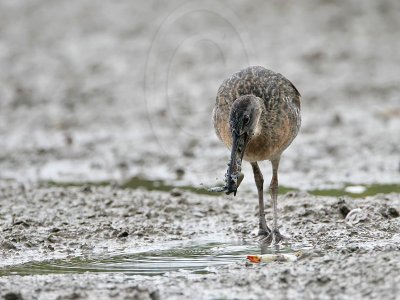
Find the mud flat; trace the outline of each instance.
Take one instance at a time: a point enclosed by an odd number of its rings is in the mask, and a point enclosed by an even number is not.
[[[52,3],[41,0],[28,1],[0,1],[0,25],[2,32],[0,49],[0,91],[0,178],[26,182],[49,181],[124,181],[134,176],[194,186],[213,185],[222,180],[229,156],[228,152],[217,139],[211,124],[211,114],[219,84],[231,74],[249,65],[261,65],[283,74],[293,82],[302,94],[302,127],[298,137],[282,157],[280,183],[286,186],[305,189],[339,188],[345,184],[398,184],[400,180],[399,163],[400,110],[399,103],[398,66],[400,62],[399,18],[400,4],[397,0],[372,1],[348,1],[339,7],[327,0],[313,0],[299,5],[294,1],[268,1],[216,3],[212,1],[203,3],[172,1],[162,5],[156,1],[141,2],[123,1],[118,3],[83,1],[72,5],[67,1]],[[250,167],[245,166],[246,176],[242,187],[254,186]]]
[[[327,0],[312,0],[299,4],[295,1],[208,1],[184,3],[180,1],[57,1],[34,0],[30,1],[0,1],[0,181],[0,297],[7,299],[188,299],[193,298],[290,299],[397,299],[400,282],[400,189],[400,105],[399,67],[400,63],[400,2],[396,0],[347,1],[341,5]],[[296,85],[302,94],[302,128],[297,138],[284,155],[281,163],[279,209],[281,232],[290,237],[292,246],[280,249],[285,252],[302,251],[299,261],[253,265],[246,262],[246,254],[257,254],[257,201],[250,166],[244,165],[245,178],[236,198],[199,193],[207,187],[221,184],[229,154],[215,136],[210,119],[218,86],[227,76],[248,65],[260,65],[282,73]],[[269,181],[269,165],[262,163],[265,181]],[[267,218],[272,217],[267,206]]]
[[[176,189],[170,193],[123,189],[116,187],[44,187],[26,188],[20,187],[1,187],[2,200],[0,217],[2,221],[0,287],[3,297],[9,293],[20,293],[23,299],[47,299],[84,298],[93,299],[103,296],[127,299],[155,299],[169,297],[173,299],[196,298],[295,298],[299,297],[318,298],[375,298],[396,299],[400,280],[400,220],[399,216],[400,204],[399,194],[382,194],[361,199],[313,196],[303,192],[290,192],[280,197],[280,222],[282,231],[291,238],[291,248],[283,247],[282,251],[300,250],[302,254],[298,262],[276,262],[254,266],[246,261],[246,254],[257,254],[259,250],[254,234],[257,228],[257,211],[255,195],[239,195],[235,198],[200,195]],[[267,218],[272,218],[268,207]]]

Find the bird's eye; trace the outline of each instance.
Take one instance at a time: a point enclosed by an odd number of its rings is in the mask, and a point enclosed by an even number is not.
[[[244,125],[247,125],[249,123],[250,119],[251,118],[247,115],[245,115],[244,118]]]

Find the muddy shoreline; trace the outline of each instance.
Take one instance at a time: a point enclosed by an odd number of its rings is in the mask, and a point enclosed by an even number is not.
[[[314,298],[329,298],[340,295],[340,299],[362,297],[396,299],[399,279],[400,221],[400,203],[398,194],[382,194],[362,199],[323,197],[313,196],[303,192],[291,192],[279,197],[279,210],[281,231],[291,237],[291,243],[309,245],[296,263],[271,263],[264,265],[250,265],[244,257],[235,263],[205,268],[207,274],[196,274],[187,270],[168,272],[160,276],[130,275],[128,269],[117,271],[110,269],[103,273],[70,274],[66,269],[36,270],[44,273],[23,276],[11,274],[16,265],[34,261],[38,263],[57,259],[66,263],[75,257],[91,258],[133,253],[139,249],[161,249],[174,242],[188,242],[213,237],[218,240],[246,240],[256,245],[257,211],[255,198],[240,194],[236,197],[210,197],[177,190],[171,193],[103,187],[38,188],[28,189],[2,187],[1,192],[2,199],[8,199],[2,206],[0,218],[7,221],[2,226],[1,260],[2,264],[0,284],[3,295],[7,292],[19,292],[27,300],[33,295],[40,299],[77,297],[93,299],[99,296],[132,299],[147,297],[151,299],[163,298],[180,299],[189,297],[208,298],[255,298],[266,297],[282,299],[299,297]],[[267,206],[267,219],[271,220],[271,209]],[[69,262],[70,269],[75,266]]]
[[[222,1],[218,2],[138,1],[5,1],[0,1],[0,189],[0,297],[7,299],[219,299],[395,299],[399,293],[400,259],[400,155],[400,87],[398,83],[400,59],[400,2],[395,0],[346,1],[340,5],[328,0],[292,1]],[[289,236],[292,244],[285,252],[300,248],[303,254],[296,263],[276,262],[264,265],[252,265],[245,261],[246,253],[257,250],[257,199],[250,165],[242,165],[245,178],[236,197],[198,193],[223,181],[229,154],[215,136],[210,119],[218,87],[227,76],[249,65],[259,65],[281,73],[293,82],[302,95],[302,128],[294,142],[284,153],[280,167],[279,223],[283,234]],[[266,184],[271,174],[269,161],[260,164]],[[270,205],[267,200],[267,221],[272,219]],[[162,267],[161,274],[144,275]]]
[[[1,77],[0,102],[0,167],[2,180],[15,180],[27,184],[43,181],[71,182],[108,181],[123,182],[134,176],[151,180],[163,180],[172,185],[212,186],[223,180],[229,153],[216,137],[211,122],[211,113],[219,85],[230,74],[249,65],[261,65],[282,73],[293,82],[302,94],[302,128],[294,142],[284,153],[280,168],[282,185],[300,189],[340,188],[345,184],[398,184],[400,180],[399,163],[400,109],[398,99],[397,66],[400,62],[398,31],[400,27],[398,15],[399,5],[395,0],[386,0],[381,3],[350,1],[341,8],[322,0],[312,0],[300,6],[293,2],[282,3],[278,1],[253,3],[187,4],[172,0],[165,8],[154,1],[139,5],[125,0],[117,6],[106,2],[96,5],[87,0],[78,5],[69,5],[67,1],[53,5],[37,0],[28,5],[1,3],[3,37],[0,56]],[[245,163],[243,187],[251,188],[253,184],[250,167]],[[270,164],[261,164],[266,176],[270,176]],[[110,23],[102,23],[102,16],[108,16]],[[186,39],[194,42],[180,44]],[[32,38],[27,39],[27,29]]]

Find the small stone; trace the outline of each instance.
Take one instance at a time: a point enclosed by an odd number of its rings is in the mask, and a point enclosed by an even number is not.
[[[332,119],[332,125],[337,126],[342,124],[343,122],[342,117],[339,113],[335,113]]]
[[[343,218],[347,218],[346,217],[350,211],[350,210],[346,205],[342,205],[339,207],[339,211]]]
[[[135,235],[139,237],[143,237],[144,236],[144,232],[140,231],[136,231],[135,234]]]
[[[51,233],[47,238],[47,240],[51,243],[56,243],[58,239],[53,235]]]
[[[3,248],[9,250],[13,250],[17,249],[15,245],[9,241],[5,241],[1,244],[1,248]]]
[[[119,238],[123,238],[128,236],[130,234],[126,231],[121,231],[123,232],[119,233],[117,237]]]
[[[73,139],[72,135],[69,133],[64,133],[64,141],[67,146],[71,146],[73,143],[74,142]]]
[[[177,188],[173,188],[170,192],[170,195],[174,197],[177,197],[182,195],[182,190],[181,190]]]
[[[167,206],[164,208],[164,212],[169,213],[174,212],[178,210],[178,208],[174,206]]]
[[[10,292],[3,295],[3,299],[8,300],[23,300],[23,298],[21,294],[19,293]]]
[[[180,205],[183,205],[188,203],[187,199],[183,197],[179,198],[177,203]]]
[[[317,282],[321,284],[325,284],[329,282],[330,280],[331,282],[331,278],[325,275],[322,275],[317,278]]]
[[[159,292],[157,291],[152,291],[149,296],[151,296],[149,297],[153,300],[159,300],[160,298]]]
[[[73,293],[66,295],[61,296],[61,295],[56,298],[56,300],[67,299],[71,300],[80,299],[85,299],[87,295],[85,294],[87,293],[84,293],[82,294],[75,291]]]
[[[91,186],[88,185],[84,185],[81,189],[82,192],[87,193],[91,193],[92,191],[92,190]]]
[[[397,209],[393,207],[389,207],[387,211],[388,215],[392,218],[396,218],[399,217],[399,213]]]
[[[185,173],[185,170],[182,168],[177,168],[175,171],[176,175],[179,179],[183,177]]]
[[[345,221],[350,225],[354,225],[367,220],[368,219],[368,215],[367,212],[366,212],[360,208],[358,208],[351,210],[347,215]]]
[[[109,297],[114,298],[118,296],[119,296],[119,291],[115,290],[117,291],[112,291],[109,293]]]
[[[395,218],[399,217],[399,213],[396,208],[392,207],[387,208],[385,207],[381,207],[383,208],[379,209],[379,213],[385,218]]]

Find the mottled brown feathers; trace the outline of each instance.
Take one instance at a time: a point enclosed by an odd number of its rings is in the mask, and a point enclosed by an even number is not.
[[[300,94],[293,84],[281,74],[271,71],[259,66],[253,66],[242,70],[234,74],[230,77],[224,80],[217,93],[216,103],[213,114],[214,127],[219,138],[230,148],[232,143],[232,136],[229,120],[230,112],[233,104],[240,96],[249,95],[253,95],[261,99],[261,117],[259,121],[260,130],[257,135],[253,136],[246,148],[244,159],[250,161],[257,161],[270,159],[275,156],[279,156],[289,145],[296,136],[300,127],[301,120],[300,113]]]

